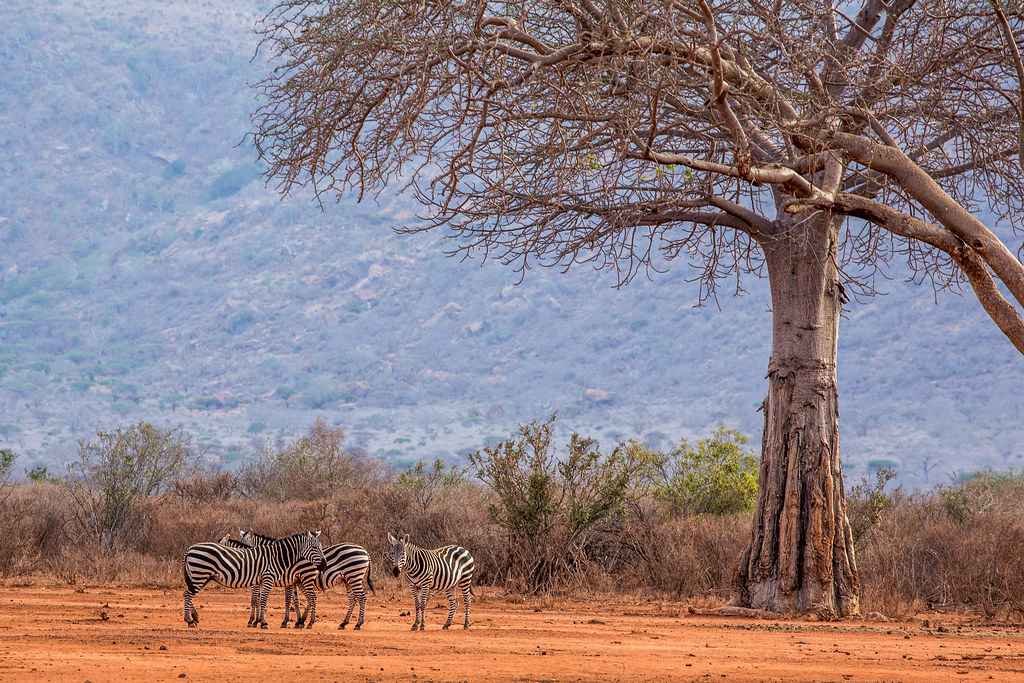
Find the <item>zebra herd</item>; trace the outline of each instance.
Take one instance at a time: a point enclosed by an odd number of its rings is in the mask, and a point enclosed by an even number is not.
[[[333,587],[344,586],[349,598],[348,610],[339,628],[344,629],[350,620],[356,604],[360,607],[355,630],[364,624],[366,597],[364,582],[376,593],[370,576],[371,559],[365,548],[352,544],[339,544],[322,547],[319,542],[320,531],[308,531],[281,538],[275,538],[240,529],[241,540],[233,540],[228,534],[219,541],[191,545],[184,557],[184,619],[189,628],[198,626],[198,613],[193,604],[193,597],[211,580],[231,588],[251,588],[249,627],[267,628],[266,607],[269,594],[274,587],[285,588],[285,613],[281,628],[288,625],[293,603],[297,628],[311,628],[316,620],[316,591],[325,592]],[[462,592],[465,609],[464,629],[469,627],[474,561],[467,549],[452,545],[432,550],[422,549],[410,543],[408,533],[399,540],[388,533],[394,577],[404,576],[411,588],[416,608],[416,615],[412,630],[424,630],[424,614],[429,590],[444,590],[448,598],[450,609],[444,629],[448,629],[454,618],[457,590]],[[298,595],[300,588],[306,598],[306,611],[301,613]]]

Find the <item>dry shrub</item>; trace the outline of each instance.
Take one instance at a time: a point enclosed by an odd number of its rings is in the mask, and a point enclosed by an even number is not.
[[[225,501],[238,494],[240,484],[238,476],[228,472],[213,473],[197,475],[187,479],[180,479],[171,483],[171,493],[177,498],[194,504],[205,503],[218,500]]]
[[[281,501],[314,500],[325,498],[346,490],[385,483],[392,475],[391,469],[383,462],[360,451],[349,449],[345,446],[345,436],[342,429],[329,427],[319,419],[309,427],[306,434],[290,442],[282,442],[262,448],[258,457],[241,469],[238,484],[244,493],[256,497]]]
[[[0,511],[4,540],[0,545],[0,578],[48,575],[70,585],[103,583],[180,587],[182,558],[188,546],[250,528],[275,537],[320,527],[324,544],[347,542],[363,545],[372,556],[374,581],[385,591],[405,589],[390,577],[390,553],[386,533],[407,534],[423,548],[457,544],[469,549],[476,561],[476,583],[514,594],[529,591],[510,568],[521,549],[491,518],[492,492],[464,478],[447,482],[436,496],[417,495],[416,487],[393,486],[390,480],[347,487],[324,497],[284,500],[241,497],[229,476],[215,474],[177,482],[168,493],[148,497],[135,508],[134,532],[116,549],[104,548],[76,526],[62,487],[42,481],[9,484]],[[861,610],[901,618],[929,608],[972,610],[991,618],[1024,619],[1024,477],[988,474],[922,494],[885,493],[883,480],[852,491],[850,510],[859,531],[856,548],[862,588]],[[627,591],[652,596],[717,600],[727,598],[734,565],[750,535],[750,515],[685,517],[670,505],[647,498],[631,503],[624,514],[597,529],[579,545],[586,550],[570,558],[574,569],[548,588],[549,594],[588,595]]]
[[[0,545],[0,576],[6,577],[27,575],[45,569],[47,557],[58,551],[65,539],[64,531],[69,513],[66,503],[55,486],[49,483],[25,483],[10,486],[5,499],[0,507],[0,526],[3,530],[3,541]]]
[[[749,514],[713,515],[694,517],[677,516],[663,506],[654,506],[648,501],[630,521],[625,530],[625,537],[633,558],[631,568],[621,567],[617,573],[621,588],[640,588],[681,597],[715,595],[727,598],[735,564],[750,536],[751,518]]]
[[[865,611],[877,611],[890,616],[905,616],[920,608],[968,609],[991,618],[1000,614],[1024,616],[1024,557],[1019,551],[1024,545],[1024,483],[1019,476],[981,474],[973,480],[904,499],[880,519],[878,525],[862,538],[856,549],[863,590],[862,605]]]
[[[265,504],[243,499],[215,500],[203,503],[194,503],[171,496],[160,496],[148,500],[138,508],[140,532],[133,537],[128,549],[164,560],[180,560],[191,545],[201,542],[216,541],[228,533],[237,539],[240,526],[252,526],[248,523]]]
[[[366,547],[372,558],[385,572],[390,571],[390,547],[386,539],[387,533],[398,534],[408,533],[413,544],[426,548],[434,548],[446,545],[459,545],[470,550],[475,562],[475,583],[492,585],[501,581],[501,571],[504,561],[498,527],[490,521],[487,511],[487,498],[482,488],[469,482],[464,481],[449,489],[447,495],[435,497],[427,506],[420,505],[411,494],[389,487],[383,487],[371,493],[370,513],[366,520]]]

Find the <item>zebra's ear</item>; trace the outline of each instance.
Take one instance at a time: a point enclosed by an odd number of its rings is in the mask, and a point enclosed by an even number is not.
[[[404,536],[403,541],[406,544],[408,544],[410,540],[410,536],[407,532]]]
[[[317,529],[314,533],[313,531],[313,536],[314,538],[318,538],[321,534],[322,529]]]
[[[388,533],[388,540],[391,545],[395,545],[397,543],[397,539],[389,532]]]

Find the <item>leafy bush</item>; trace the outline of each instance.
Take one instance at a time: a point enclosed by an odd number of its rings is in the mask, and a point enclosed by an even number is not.
[[[658,500],[669,501],[685,514],[693,515],[708,514],[724,515],[751,510],[756,502],[759,459],[757,453],[747,447],[748,439],[736,430],[719,427],[710,438],[699,440],[695,450],[684,439],[666,455],[655,453],[652,478],[653,494]]]
[[[61,478],[58,476],[50,472],[47,466],[43,465],[37,465],[30,470],[26,470],[26,478],[32,482],[56,484],[61,482]]]
[[[551,441],[555,419],[553,415],[545,422],[520,425],[518,435],[469,455],[472,472],[493,492],[496,500],[488,506],[492,519],[507,533],[506,573],[527,592],[537,592],[580,581],[589,569],[589,560],[599,555],[607,533],[625,516],[628,505],[643,493],[636,485],[650,466],[647,450],[633,445],[619,445],[610,454],[601,454],[595,440],[572,434],[565,459],[557,460]]]
[[[78,461],[70,464],[62,485],[68,496],[74,521],[83,534],[107,551],[117,548],[132,531],[137,522],[135,515],[137,506],[146,498],[162,491],[175,479],[179,478],[194,466],[196,458],[189,436],[179,427],[162,430],[140,421],[126,430],[118,428],[116,432],[97,432],[98,443],[79,442]]]
[[[879,528],[883,519],[883,515],[892,510],[903,493],[898,486],[892,495],[885,492],[885,486],[897,476],[895,471],[891,468],[880,468],[875,473],[875,482],[871,483],[865,478],[857,485],[852,487],[847,498],[847,509],[854,542],[858,542],[869,530]]]
[[[9,449],[0,449],[0,502],[3,501],[7,494],[6,490],[9,485],[11,474],[15,460],[19,457],[17,453]]]
[[[417,505],[422,512],[426,512],[438,500],[451,496],[453,491],[465,481],[465,470],[449,464],[437,458],[429,470],[422,460],[400,473],[396,480],[390,485],[393,492],[399,496],[406,496]]]

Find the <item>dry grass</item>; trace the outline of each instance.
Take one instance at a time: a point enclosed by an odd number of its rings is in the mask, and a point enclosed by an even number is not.
[[[590,557],[576,558],[575,570],[544,595],[524,596],[514,580],[510,580],[507,536],[489,520],[484,492],[469,484],[424,508],[383,485],[347,490],[328,498],[302,502],[279,502],[226,495],[171,494],[149,499],[136,510],[138,531],[115,551],[104,552],[70,522],[69,508],[58,486],[42,483],[15,484],[0,511],[5,538],[0,547],[0,576],[8,583],[39,581],[76,586],[104,584],[177,588],[181,583],[181,558],[190,544],[217,539],[228,533],[237,538],[239,528],[253,528],[271,535],[283,535],[304,528],[322,528],[324,543],[353,542],[366,546],[374,563],[374,580],[379,589],[404,599],[404,588],[390,576],[386,533],[408,533],[426,548],[455,542],[472,550],[478,565],[477,583],[492,599],[550,601],[553,606],[566,597],[596,599],[610,595],[654,608],[659,600],[686,601],[697,611],[720,605],[728,598],[730,576],[750,531],[750,515],[681,517],[655,502],[646,501],[601,538]],[[1024,484],[1020,477],[983,475],[973,481],[911,496],[893,493],[873,508],[870,520],[854,520],[861,530],[856,546],[862,585],[862,612],[903,618],[928,609],[969,612],[991,620],[1018,622],[1024,619]],[[851,516],[866,514],[863,501],[851,500]]]

